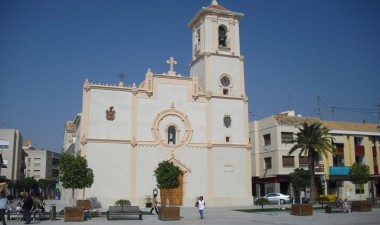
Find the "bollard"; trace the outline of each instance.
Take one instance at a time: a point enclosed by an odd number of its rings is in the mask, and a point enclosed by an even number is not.
[[[50,220],[54,220],[52,221],[56,220],[56,206],[54,205],[53,204],[50,208]]]

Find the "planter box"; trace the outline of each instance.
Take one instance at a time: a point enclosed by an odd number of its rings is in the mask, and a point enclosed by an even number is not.
[[[161,220],[167,221],[172,220],[179,220],[180,218],[180,207],[158,207],[158,219]]]
[[[371,201],[365,200],[361,201],[352,201],[352,203],[351,207],[352,211],[361,212],[367,212],[372,211],[372,206]]]
[[[292,204],[291,207],[291,215],[302,216],[306,216],[313,215],[313,205],[311,204]]]
[[[84,220],[84,211],[83,207],[65,207],[64,210],[64,222],[83,222]]]

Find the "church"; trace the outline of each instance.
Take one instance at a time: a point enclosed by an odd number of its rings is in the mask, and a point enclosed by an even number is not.
[[[94,182],[91,187],[77,193],[78,198],[95,198],[104,208],[113,205],[118,199],[129,199],[132,205],[144,206],[146,197],[157,187],[154,171],[160,162],[167,160],[172,162],[180,168],[180,187],[170,191],[170,204],[175,205],[193,207],[198,196],[203,196],[209,206],[240,206],[253,204],[251,182],[251,145],[249,141],[248,98],[245,93],[244,56],[240,53],[239,22],[244,14],[226,9],[213,0],[209,6],[201,8],[188,24],[192,38],[192,48],[189,76],[177,74],[175,70],[176,59],[168,55],[168,71],[158,73],[153,69],[147,69],[144,82],[137,84],[127,85],[122,82],[114,85],[98,84],[86,80],[83,86],[83,100],[82,111],[73,122],[66,122],[65,142],[75,143],[75,147],[64,148],[79,153],[87,159],[88,165],[94,171]],[[72,192],[65,190],[63,194],[62,198],[69,198]],[[159,202],[163,197],[164,191],[158,190]],[[68,138],[70,132],[75,140]]]

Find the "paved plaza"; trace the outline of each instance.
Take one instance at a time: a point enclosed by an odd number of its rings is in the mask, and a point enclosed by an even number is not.
[[[346,213],[334,213],[330,214],[324,213],[324,210],[314,210],[313,216],[293,216],[284,211],[260,213],[246,213],[235,211],[235,209],[244,209],[261,208],[261,206],[246,207],[216,207],[206,208],[205,213],[205,219],[201,220],[198,213],[197,208],[181,207],[181,219],[176,221],[162,221],[158,220],[157,215],[143,215],[143,220],[138,220],[136,216],[131,216],[131,219],[124,219],[107,221],[106,216],[96,217],[83,222],[63,222],[63,217],[57,216],[57,220],[53,221],[49,220],[43,221],[34,221],[30,224],[53,225],[72,225],[79,224],[84,225],[88,224],[99,225],[105,224],[114,225],[128,224],[129,225],[158,225],[162,224],[169,225],[187,225],[204,224],[227,225],[313,225],[356,225],[360,224],[367,225],[380,225],[380,208],[375,208],[370,212],[354,212],[350,214]],[[60,201],[52,201],[46,201],[48,207],[54,203],[59,211],[68,205]],[[8,225],[17,224],[24,224],[24,221],[7,221]],[[266,207],[279,207],[275,205],[264,206]],[[143,211],[147,211],[150,209],[142,208]],[[290,207],[290,205],[283,205],[286,207]],[[101,210],[106,212],[106,209]]]

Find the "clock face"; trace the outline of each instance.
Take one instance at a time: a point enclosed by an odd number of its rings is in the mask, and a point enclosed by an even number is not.
[[[226,87],[230,85],[230,80],[227,76],[223,76],[221,79],[221,84]]]

